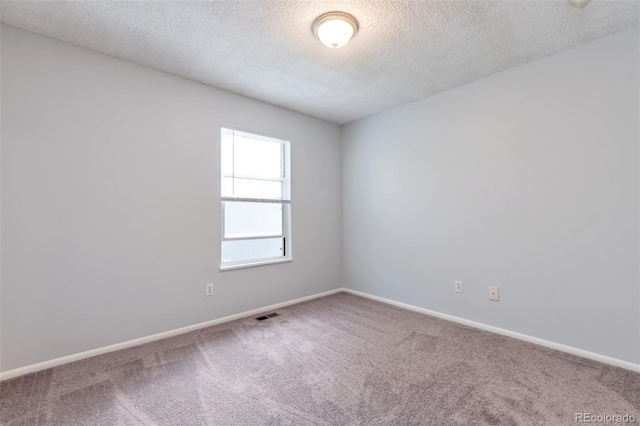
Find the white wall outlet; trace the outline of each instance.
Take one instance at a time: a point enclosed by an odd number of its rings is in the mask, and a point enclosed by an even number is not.
[[[455,281],[455,292],[458,293],[463,293],[463,282],[461,281]]]
[[[495,301],[499,301],[499,287],[495,286],[490,286],[488,287],[489,293],[489,299]]]
[[[213,283],[210,283],[206,284],[206,296],[210,296],[213,295]]]

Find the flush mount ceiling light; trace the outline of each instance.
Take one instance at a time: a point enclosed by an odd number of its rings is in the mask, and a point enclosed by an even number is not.
[[[358,24],[356,20],[353,16],[343,12],[329,12],[318,17],[315,21],[312,28],[315,35],[323,44],[330,48],[339,48],[343,46],[354,36],[358,29]]]
[[[583,8],[589,4],[591,0],[569,0],[569,3],[573,6],[577,8]]]

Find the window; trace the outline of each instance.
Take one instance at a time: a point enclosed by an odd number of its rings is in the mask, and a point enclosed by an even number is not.
[[[221,270],[291,260],[290,213],[290,152],[289,142],[226,128],[221,128],[221,197],[222,221]]]

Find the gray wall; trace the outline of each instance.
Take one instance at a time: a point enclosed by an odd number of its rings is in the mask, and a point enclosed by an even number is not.
[[[2,165],[2,227],[1,370],[6,370],[341,287],[341,211],[340,128],[336,125],[2,25]],[[219,134],[221,124],[291,140],[292,160],[293,262],[219,273],[220,243]],[[215,283],[215,296],[205,297],[205,283]]]
[[[633,362],[640,362],[639,191],[639,33],[638,26],[469,84],[347,125],[343,129],[343,216],[344,284],[349,288]],[[487,285],[500,286],[501,302],[488,301]],[[454,293],[454,280],[464,280],[464,294]]]
[[[0,370],[7,370],[339,287],[342,283],[354,289],[630,361],[640,363],[639,197],[639,36],[637,27],[343,127],[341,154],[339,126],[2,25],[1,61],[2,294],[0,309]],[[294,263],[220,272],[219,131],[220,124],[284,138],[292,141]],[[500,285],[502,301],[487,300],[487,285]],[[465,293],[453,293],[453,280],[464,280]],[[204,284],[215,282],[215,296],[204,297]]]

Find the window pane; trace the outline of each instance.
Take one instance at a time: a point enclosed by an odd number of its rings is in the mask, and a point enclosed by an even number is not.
[[[234,138],[234,149],[233,154],[234,162],[234,174],[240,176],[245,176],[269,178],[279,178],[283,177],[282,164],[282,151],[283,147],[281,143],[247,138],[236,134]]]
[[[223,196],[246,198],[280,199],[283,199],[282,188],[283,183],[281,182],[254,180],[256,179],[241,179],[239,178],[223,177]]]
[[[277,259],[290,254],[285,252],[291,246],[288,239],[290,208],[290,186],[289,159],[290,142],[230,129],[222,127],[221,132],[221,183],[223,218],[222,264],[229,263],[249,264],[264,259]],[[252,201],[226,201],[234,198],[250,200]],[[278,202],[258,202],[257,199],[276,201]]]
[[[275,238],[271,239],[248,240],[230,241],[222,241],[222,263],[253,260],[281,257],[285,255],[284,250],[284,238]]]
[[[224,131],[224,128],[221,134],[221,147],[222,145],[221,154],[221,165],[222,175],[233,175],[233,133],[230,131]]]
[[[283,217],[282,204],[278,203],[231,202],[231,201],[224,202],[225,216],[224,220],[225,238],[233,238],[263,236],[274,236],[283,234]]]

